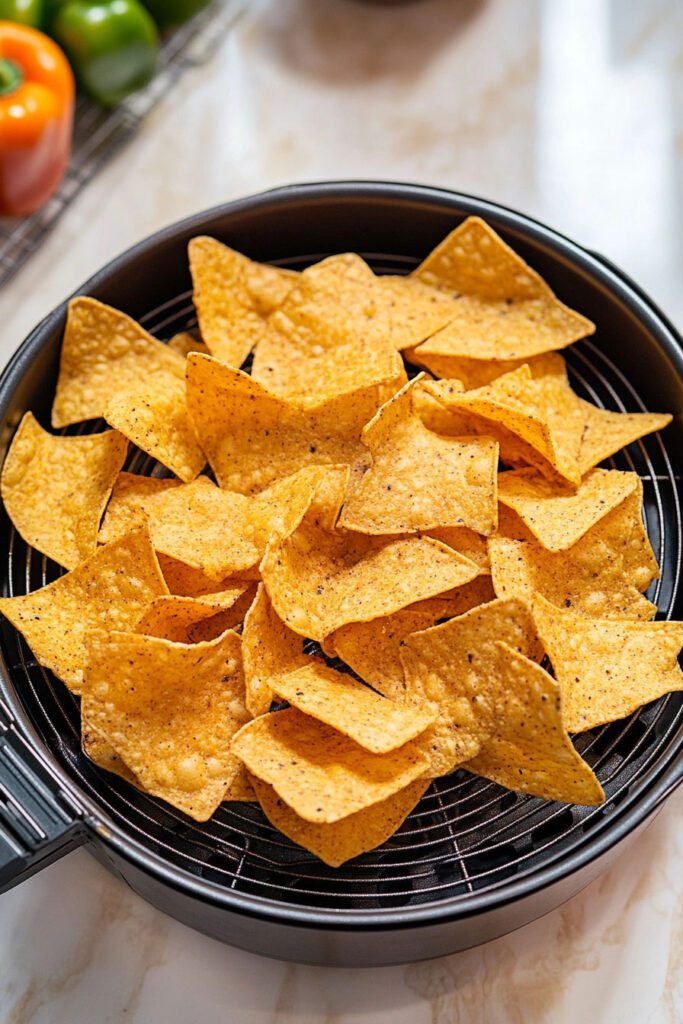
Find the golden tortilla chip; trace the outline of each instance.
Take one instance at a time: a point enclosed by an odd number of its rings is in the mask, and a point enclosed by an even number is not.
[[[185,370],[185,358],[154,338],[136,322],[123,313],[90,298],[78,297],[70,302],[61,355],[59,375],[52,412],[52,426],[58,428],[85,420],[104,417],[110,402],[118,393],[138,384],[142,380],[172,387],[175,380],[183,381]]]
[[[201,620],[188,629],[188,642],[193,643],[206,642],[215,639],[227,630],[236,629],[242,625],[256,594],[257,585],[252,582],[239,599],[228,609]]]
[[[134,786],[140,786],[135,776],[104,736],[90,725],[83,716],[82,721],[82,748],[85,754],[99,767],[120,777]]]
[[[516,597],[531,603],[538,593],[558,607],[570,608],[587,616],[626,619],[650,619],[657,609],[642,594],[659,574],[657,563],[642,522],[642,484],[639,480],[637,488],[571,547],[559,552],[548,551],[533,540],[521,541],[499,536],[488,539],[494,588],[499,597]]]
[[[477,575],[477,566],[442,543],[428,537],[382,538],[344,532],[332,534],[305,520],[288,538],[268,544],[261,566],[262,577],[278,616],[295,632],[319,641],[349,622],[366,621],[390,614],[407,605],[465,584]]]
[[[168,592],[146,529],[142,527],[101,548],[76,568],[52,583],[28,595],[0,599],[0,611],[24,637],[38,663],[51,671],[76,694],[81,690],[86,652],[86,637],[91,629],[132,630],[150,603],[157,597]]]
[[[169,490],[183,486],[180,480],[168,478],[149,477],[127,472],[121,472],[116,479],[106,513],[99,532],[99,543],[105,544],[122,537],[131,530],[147,524],[148,520],[147,510],[157,497]]]
[[[73,568],[96,551],[100,520],[116,478],[126,458],[128,443],[122,435],[114,431],[91,435],[71,437],[54,436],[43,430],[29,411],[23,418],[15,434],[3,465],[0,487],[3,502],[14,527],[28,544],[66,568]]]
[[[303,654],[303,638],[288,628],[279,618],[273,608],[264,586],[260,583],[255,599],[246,616],[244,624],[242,648],[245,680],[246,706],[253,717],[268,713],[273,699],[273,687],[277,679],[307,664],[310,659]]]
[[[431,339],[432,350],[448,356],[461,356],[485,359],[519,359],[562,348],[594,332],[595,328],[591,321],[561,303],[543,279],[506,244],[491,227],[478,217],[469,217],[445,238],[412,274],[420,281],[449,294],[459,308],[447,325]]]
[[[473,608],[495,599],[490,577],[480,576],[464,586],[437,597],[418,602],[388,616],[342,627],[323,642],[323,648],[329,656],[337,655],[359,676],[385,696],[401,702],[405,701],[405,679],[401,657],[402,642],[408,635],[425,630],[439,621],[460,615]]]
[[[480,753],[463,767],[492,780],[506,788],[565,803],[595,805],[604,802],[604,793],[596,776],[572,745],[563,722],[563,709],[558,684],[544,669],[504,643],[496,643],[501,655],[499,665],[500,679],[494,707],[493,731],[484,739]]]
[[[437,378],[457,379],[463,384],[463,388],[468,390],[477,389],[491,383],[499,377],[517,369],[524,364],[528,365],[533,379],[545,375],[551,359],[561,359],[558,353],[545,353],[524,359],[501,360],[495,359],[481,359],[446,355],[432,351],[433,347],[439,348],[438,341],[434,347],[431,339],[417,347],[404,351],[404,357],[410,362],[427,370]]]
[[[105,415],[107,422],[149,455],[160,462],[184,481],[189,482],[195,479],[206,464],[206,458],[198,444],[187,409],[184,382],[175,378],[162,379],[151,377],[117,392],[107,404]]]
[[[437,719],[434,711],[405,707],[385,698],[347,675],[337,672],[318,659],[309,659],[308,663],[299,669],[273,679],[273,690],[282,698],[305,714],[325,723],[375,754],[389,753],[423,733]]]
[[[230,750],[231,739],[248,717],[243,705],[243,682],[241,674],[240,637],[230,631],[212,643],[190,646],[142,635],[108,631],[95,631],[90,634],[82,700],[84,717],[108,740],[148,793],[161,798],[198,821],[205,821],[213,814],[239,769],[239,763]]]
[[[532,469],[503,472],[498,476],[498,493],[499,501],[516,512],[539,543],[550,551],[562,551],[572,546],[607,514],[620,504],[631,493],[641,487],[636,473],[599,469],[591,470],[576,490],[560,489]]]
[[[197,312],[202,339],[213,355],[224,362],[237,367],[241,365],[265,333],[267,316],[282,303],[298,276],[290,271],[256,263],[212,238],[198,237],[191,240],[188,250],[194,289],[193,298]]]
[[[317,824],[303,820],[278,797],[273,787],[252,776],[252,783],[263,812],[272,825],[298,845],[305,848],[331,867],[336,867],[383,844],[393,835],[418,803],[430,785],[431,780],[418,780],[386,799],[331,824]]]
[[[391,340],[396,349],[401,350],[412,349],[446,325],[452,316],[460,311],[458,304],[448,296],[436,289],[428,286],[414,278],[406,276],[385,275],[377,279],[382,295],[382,301],[388,309],[391,319]]]
[[[240,765],[240,769],[226,791],[223,797],[223,802],[257,802],[258,800],[254,787],[248,774],[243,765]]]
[[[405,637],[401,653],[406,679],[405,700],[413,706],[433,708],[439,715],[439,721],[421,740],[430,760],[429,774],[445,775],[458,765],[475,757],[494,728],[494,719],[506,686],[500,675],[500,653],[496,642],[503,641],[527,656],[535,650],[535,625],[527,608],[521,601],[499,600],[475,608],[456,618]]]
[[[321,824],[332,823],[380,802],[426,774],[428,763],[415,740],[388,754],[372,754],[344,735],[295,709],[291,708],[258,717],[243,727],[232,741],[232,751],[246,766],[250,774],[273,786],[277,795],[304,820]]]
[[[209,354],[209,351],[204,342],[196,338],[194,334],[188,331],[184,331],[176,334],[167,342],[168,347],[186,357],[191,352],[200,352],[204,354]]]
[[[604,618],[591,618],[558,608],[538,596],[534,603],[533,612],[539,633],[562,691],[563,713],[566,726],[570,732],[581,732],[630,715],[640,707],[669,693],[683,689],[683,676],[677,660],[683,643],[683,623],[667,621],[649,622],[630,622]]]
[[[278,310],[269,317],[267,329],[258,344],[254,356],[252,376],[272,393],[284,397],[308,402],[328,400],[369,385],[395,381],[400,385],[405,379],[403,363],[392,341],[390,313],[383,303],[383,293],[377,278],[361,258],[353,253],[330,257],[304,270]]]
[[[497,505],[496,490],[498,459],[498,443],[485,437],[459,439],[440,436],[427,429],[413,407],[413,395],[425,376],[420,375],[408,384],[384,405],[365,427],[362,436],[366,451],[352,472],[340,519],[340,526],[367,534],[406,533],[434,528],[464,526],[484,534],[491,534],[497,526]]]
[[[580,471],[583,475],[592,467],[644,436],[663,429],[672,421],[672,416],[668,414],[634,413],[622,413],[600,409],[587,402],[577,398],[578,407],[582,414],[582,431],[578,458]]]
[[[209,357],[193,354],[188,357],[188,403],[199,440],[222,487],[247,494],[254,493],[308,465],[340,464],[352,462],[363,452],[360,437],[362,429],[381,403],[377,387],[373,385],[316,406],[305,407],[273,395],[250,377]]]
[[[464,527],[444,527],[427,531],[427,535],[432,537],[451,547],[477,565],[480,574],[490,575],[490,564],[488,554],[488,549],[486,537],[480,535],[474,531]]]
[[[219,613],[231,609],[250,587],[249,583],[245,582],[231,589],[199,597],[187,597],[175,595],[163,595],[152,602],[138,623],[135,632],[181,643],[190,643],[190,629],[197,624]]]
[[[191,483],[175,487],[150,487],[130,479],[131,474],[122,474],[114,491],[102,530],[102,537],[110,537],[136,520],[141,511],[147,518],[156,550],[200,571],[206,576],[217,581],[257,566],[271,537],[284,536],[295,528],[311,502],[322,470],[310,467],[276,483],[255,497],[247,497],[240,493],[221,490],[207,477],[201,476]]]

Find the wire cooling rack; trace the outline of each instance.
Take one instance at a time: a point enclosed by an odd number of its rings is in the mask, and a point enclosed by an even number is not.
[[[37,248],[81,190],[118,149],[133,137],[142,122],[188,68],[198,66],[209,60],[226,34],[246,9],[246,0],[216,0],[184,25],[164,37],[160,51],[158,72],[152,82],[110,112],[82,95],[77,99],[72,159],[61,185],[46,205],[32,215],[22,218],[0,218],[0,288],[13,276]]]

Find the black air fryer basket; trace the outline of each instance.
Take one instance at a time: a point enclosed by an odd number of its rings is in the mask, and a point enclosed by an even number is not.
[[[5,621],[0,628],[0,892],[82,843],[148,901],[197,929],[248,950],[292,960],[339,965],[378,965],[433,957],[471,946],[512,930],[555,908],[593,880],[635,837],[682,778],[683,698],[672,693],[628,718],[580,736],[576,746],[596,772],[607,794],[606,804],[596,808],[567,806],[513,793],[461,771],[436,781],[398,833],[384,847],[332,870],[272,829],[256,804],[224,804],[207,824],[199,824],[96,767],[81,753],[78,704],[62,684],[37,665],[25,642]],[[88,281],[80,290],[124,310],[162,339],[195,324],[185,246],[192,236],[209,233],[257,259],[298,270],[329,254],[350,250],[362,254],[378,272],[406,273],[467,214],[482,215],[549,283],[561,298],[597,323],[597,334],[566,352],[574,389],[595,404],[616,410],[683,412],[683,361],[678,334],[641,290],[613,265],[527,217],[479,199],[440,190],[395,184],[343,183],[288,187],[209,211],[167,229],[129,251]],[[645,438],[609,460],[614,467],[637,471],[644,481],[646,526],[663,571],[650,593],[662,618],[681,618],[680,422],[661,434]],[[29,408],[48,424],[66,308],[62,304],[24,342],[0,380],[0,417],[3,453],[23,412]],[[22,542],[2,512],[2,593],[23,594],[57,577],[59,568]],[[130,467],[139,473],[153,470],[152,461],[138,454]]]

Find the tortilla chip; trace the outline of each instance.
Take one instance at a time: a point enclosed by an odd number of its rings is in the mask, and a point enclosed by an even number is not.
[[[209,350],[203,341],[197,339],[194,334],[188,331],[176,333],[167,343],[168,347],[186,357],[191,352],[199,352],[205,354],[209,354]]]
[[[226,791],[223,797],[223,802],[257,802],[258,800],[254,787],[248,774],[243,765],[240,765],[240,769]]]
[[[215,579],[207,576],[199,570],[185,564],[171,557],[162,554],[158,554],[159,563],[170,593],[179,596],[196,597],[211,596],[217,592],[229,589],[242,583],[254,583],[251,571],[235,576],[229,576],[217,584]]]
[[[571,484],[579,484],[578,455],[580,439],[572,413],[573,392],[562,387],[555,375],[533,379],[527,364],[483,387],[465,392],[451,389],[451,381],[425,382],[424,391],[440,402],[451,418],[451,422],[441,425],[444,432],[454,436],[474,433],[493,437],[500,442],[500,459],[508,465],[531,464],[552,480],[558,478]]]
[[[232,752],[244,762],[250,774],[271,785],[280,798],[304,820],[321,824],[332,823],[386,799],[426,773],[428,763],[415,740],[388,754],[372,754],[345,736],[319,721],[292,708],[258,717],[243,727],[232,741]]]
[[[148,521],[147,508],[156,497],[171,489],[182,486],[181,481],[169,478],[148,477],[128,472],[120,472],[116,480],[99,533],[99,543],[105,544],[122,537],[131,530],[146,525]]]
[[[212,238],[198,237],[191,240],[188,249],[194,289],[193,297],[198,317],[202,338],[213,355],[224,362],[237,367],[243,363],[256,343],[262,339],[266,329],[266,317],[282,303],[298,276],[289,271],[254,262]]]
[[[246,571],[258,564],[271,537],[284,536],[295,528],[311,502],[322,471],[311,466],[290,477],[279,481],[255,497],[221,490],[208,477],[202,476],[191,483],[173,487],[146,486],[131,478],[131,474],[122,474],[113,493],[102,531],[103,537],[111,537],[143,513],[147,518],[156,550],[198,570],[207,577],[219,581],[231,575]],[[214,591],[222,588],[214,585]]]
[[[417,347],[404,351],[404,357],[412,363],[425,369],[438,378],[454,378],[462,383],[465,390],[477,389],[491,383],[499,377],[517,369],[522,365],[528,365],[533,379],[542,376],[547,372],[549,359],[561,359],[558,353],[545,353],[524,359],[501,360],[495,359],[482,359],[444,355],[439,352],[434,352],[433,348],[439,349],[439,342],[433,345],[431,339]]]
[[[347,675],[337,672],[318,659],[309,659],[308,663],[299,669],[273,679],[273,688],[278,695],[303,713],[325,723],[375,754],[389,753],[423,733],[436,719],[434,711],[404,707],[380,695]]]
[[[634,413],[622,413],[600,409],[580,399],[576,399],[579,408],[583,414],[582,418],[583,426],[578,458],[580,471],[583,475],[592,467],[644,436],[663,429],[672,421],[672,416],[668,414]]]
[[[95,631],[90,634],[83,690],[83,712],[87,720],[111,743],[146,791],[164,800],[198,821],[206,821],[214,812],[240,767],[230,748],[230,740],[248,717],[243,705],[243,683],[241,674],[240,637],[230,631],[210,644],[187,646],[148,636],[110,631]]]
[[[535,627],[529,611],[523,603],[515,600],[499,600],[475,608],[445,623],[410,635],[404,639],[401,655],[406,679],[405,700],[413,706],[434,709],[439,715],[439,722],[422,739],[430,761],[429,773],[436,776],[448,773],[458,765],[476,756],[481,750],[485,741],[494,731],[496,710],[504,693],[505,684],[500,675],[501,655],[496,642],[503,641],[527,656],[535,650]]]
[[[85,420],[104,417],[110,402],[116,394],[136,385],[142,380],[172,387],[175,380],[184,380],[185,358],[154,338],[136,322],[123,313],[90,298],[78,297],[70,302],[61,355],[60,368],[52,414],[52,426],[58,428]]]
[[[630,622],[613,619],[587,617],[556,607],[538,596],[533,607],[535,622],[562,692],[564,721],[569,732],[581,732],[627,716],[642,706],[669,693],[683,689],[683,675],[678,664],[678,656],[683,643],[683,623],[667,621],[649,622]]]
[[[550,551],[562,551],[572,546],[606,515],[621,503],[631,493],[641,487],[636,473],[599,469],[595,469],[588,473],[576,490],[560,489],[531,469],[501,473],[498,478],[498,500],[515,511],[539,543]]]
[[[252,582],[242,596],[228,609],[201,620],[188,629],[188,642],[193,643],[207,642],[215,639],[227,630],[236,629],[242,625],[255,597],[257,586]]]
[[[538,593],[556,606],[568,608],[585,615],[595,617],[642,620],[651,618],[657,607],[641,595],[659,574],[658,566],[642,522],[642,484],[639,480],[636,489],[571,547],[559,552],[550,552],[534,541],[513,540],[500,536],[488,539],[493,582],[498,597],[515,597],[531,602]]]
[[[432,350],[448,356],[462,356],[483,359],[519,359],[562,348],[594,332],[595,328],[591,322],[559,301],[542,278],[507,245],[490,226],[478,217],[469,217],[447,236],[413,273],[419,281],[447,293],[455,300],[459,309],[446,326],[431,339]]]
[[[84,753],[99,767],[122,778],[127,782],[135,786],[140,786],[135,776],[104,736],[90,725],[85,718],[82,718],[82,748]]]
[[[448,296],[412,277],[387,275],[378,279],[383,304],[388,308],[391,320],[391,340],[396,349],[401,350],[412,349],[446,325],[452,316],[460,311],[458,304]]]
[[[101,548],[72,571],[39,590],[25,596],[0,598],[0,611],[23,636],[29,645],[38,664],[50,670],[76,694],[81,690],[86,653],[86,637],[91,629],[132,630],[150,603],[167,590],[146,528],[140,528]]]
[[[252,376],[273,394],[306,402],[328,400],[371,384],[397,381],[399,386],[405,379],[403,363],[392,341],[390,313],[383,303],[383,293],[376,277],[361,257],[352,253],[330,257],[304,270],[278,310],[269,317],[267,328],[255,351]]]
[[[477,575],[477,566],[439,541],[424,537],[385,538],[342,532],[332,534],[305,520],[288,538],[268,544],[261,566],[262,577],[278,616],[295,632],[319,641],[349,622],[366,621],[390,614],[407,605],[465,584]]]
[[[268,712],[274,697],[273,686],[278,678],[307,664],[310,660],[303,652],[303,639],[287,627],[279,618],[273,608],[264,586],[260,583],[255,599],[245,618],[243,634],[243,658],[245,681],[246,705],[253,718]]]
[[[393,614],[363,623],[352,623],[339,629],[324,642],[323,648],[328,655],[336,654],[359,676],[385,696],[401,702],[405,701],[405,679],[401,657],[402,641],[412,633],[422,631],[445,619],[460,615],[474,607],[496,598],[489,577],[479,576],[459,589],[413,604]]]
[[[489,575],[491,571],[486,538],[480,535],[474,531],[464,527],[444,527],[427,531],[428,535],[452,548],[476,564],[480,574]]]
[[[138,623],[135,632],[181,643],[190,643],[190,628],[220,612],[230,610],[250,587],[249,583],[246,582],[229,590],[199,597],[186,597],[175,595],[165,595],[154,600],[150,605]]]
[[[367,451],[354,466],[340,519],[340,525],[348,529],[370,534],[404,533],[441,527],[465,526],[483,534],[491,534],[497,526],[497,507],[496,488],[498,461],[498,443],[483,437],[458,439],[439,436],[426,428],[413,407],[413,395],[425,376],[420,374],[385,404],[365,427],[361,436]]]
[[[500,677],[494,710],[494,730],[483,742],[481,752],[463,767],[492,780],[506,788],[565,803],[595,805],[604,802],[605,795],[596,776],[572,745],[563,722],[563,709],[558,684],[544,669],[504,643],[496,643],[501,655],[499,666]]]
[[[66,568],[74,568],[96,551],[100,520],[116,478],[126,458],[128,443],[122,435],[114,431],[91,435],[71,437],[54,436],[43,430],[29,411],[23,418],[15,434],[3,465],[0,487],[3,502],[14,527],[28,544]]]
[[[339,464],[353,462],[363,451],[360,438],[362,429],[381,403],[377,387],[373,385],[321,404],[307,408],[272,394],[246,374],[232,369],[209,357],[192,354],[188,358],[188,403],[200,443],[222,487],[247,494],[252,494],[308,465]]]
[[[331,824],[314,824],[301,818],[279,798],[273,788],[254,776],[252,782],[258,800],[265,815],[272,825],[298,845],[305,848],[331,867],[336,867],[383,844],[393,835],[418,803],[430,785],[430,780],[418,780],[384,800]]]
[[[206,459],[198,443],[188,414],[183,381],[172,377],[161,379],[152,377],[117,392],[108,402],[105,413],[107,422],[149,455],[160,462],[184,481],[188,482],[194,480],[205,466]]]

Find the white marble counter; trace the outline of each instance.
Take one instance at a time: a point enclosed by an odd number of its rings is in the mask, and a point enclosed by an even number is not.
[[[298,180],[352,177],[401,179],[444,185],[494,198],[537,216],[614,259],[639,280],[683,327],[683,20],[681,0],[431,0],[401,5],[362,4],[353,0],[265,0],[253,3],[211,65],[189,72],[136,139],[78,200],[37,255],[0,295],[0,359],[6,360],[33,324],[104,261],[139,238],[192,211],[272,185]],[[683,1018],[683,796],[678,794],[616,867],[577,898],[542,920],[487,946],[432,963],[373,971],[338,971],[282,965],[227,948],[174,923],[140,901],[80,851],[0,899],[0,1019],[3,1024],[97,1024],[126,1021],[142,1024],[301,1022],[308,1024],[524,1024],[598,1021],[602,1024],[673,1024]]]

